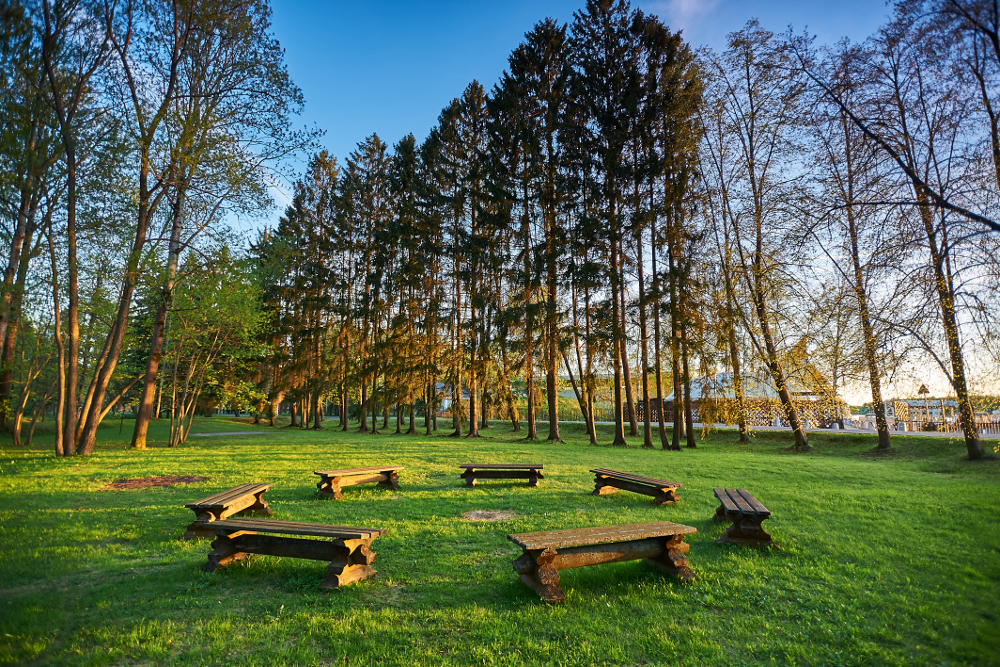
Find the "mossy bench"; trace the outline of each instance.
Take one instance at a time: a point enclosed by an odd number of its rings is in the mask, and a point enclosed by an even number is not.
[[[557,571],[597,564],[643,559],[649,564],[686,582],[694,580],[696,576],[688,566],[688,544],[684,542],[684,535],[697,532],[696,528],[670,522],[651,522],[647,523],[535,532],[507,535],[508,539],[523,548],[523,554],[513,561],[513,568],[520,576],[520,581],[538,593],[549,603],[559,603],[565,599],[565,595],[558,585],[560,577]]]

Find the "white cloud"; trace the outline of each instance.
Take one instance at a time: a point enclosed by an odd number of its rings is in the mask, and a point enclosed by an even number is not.
[[[701,24],[704,18],[708,16],[719,4],[721,0],[656,0],[641,3],[644,10],[657,15],[673,30],[681,29],[687,32],[691,32]]]

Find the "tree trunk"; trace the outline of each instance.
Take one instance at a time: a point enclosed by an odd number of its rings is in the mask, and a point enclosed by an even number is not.
[[[361,391],[359,411],[359,426],[358,433],[368,433],[369,431],[367,416],[368,406],[369,408],[368,391],[367,381],[362,380],[361,385]]]
[[[689,353],[686,332],[686,330],[682,329],[681,339],[683,379],[682,377],[684,392],[684,419],[686,427],[686,448],[697,448],[693,417],[693,409],[691,391],[691,379],[689,367]]]
[[[672,410],[673,426],[672,431],[671,450],[677,451],[681,450],[680,440],[686,437],[684,410],[682,377],[681,370],[679,337],[676,325],[672,323],[672,332],[671,339],[673,395]]]
[[[31,203],[32,193],[28,190],[21,190],[21,201],[16,217],[17,221],[10,242],[8,261],[0,291],[0,344],[2,344],[2,361],[0,361],[0,400],[9,406],[11,398],[12,365],[13,360],[20,306],[30,253],[22,252],[24,245],[30,244],[31,229],[36,207]],[[0,410],[0,428],[6,428],[7,410]]]
[[[549,418],[549,431],[547,440],[553,442],[562,442],[559,429],[558,392],[557,361],[558,355],[558,311],[556,301],[557,278],[556,273],[556,261],[554,243],[554,232],[550,232],[549,249],[547,253],[547,273],[546,334],[547,342],[545,354],[546,376],[546,390]]]
[[[739,443],[749,443],[750,439],[744,395],[738,348],[735,330],[735,322],[730,319],[728,335],[729,350],[733,375],[733,387],[738,413]]]
[[[478,381],[476,370],[476,326],[477,322],[476,309],[472,307],[472,316],[471,320],[472,334],[472,341],[470,354],[469,377],[470,400],[469,403],[469,431],[466,437],[480,437],[478,425],[478,418],[477,413],[478,403],[477,399]]]
[[[516,432],[520,431],[519,416],[513,392],[511,388],[510,373],[506,345],[501,345],[500,350],[502,369],[502,374],[500,381],[504,384],[505,390],[500,396],[506,403],[507,413],[512,425],[512,430]]]
[[[318,387],[314,392],[312,398],[313,430],[321,430],[322,426],[323,414],[324,411],[321,408],[320,391]]]
[[[588,433],[591,445],[598,445],[596,430],[596,416],[594,406],[595,381],[592,370],[593,355],[591,353],[591,325],[590,292],[585,287],[584,297],[585,339],[587,354],[586,373],[580,366],[581,384],[585,386],[585,391],[587,403],[587,413],[590,417],[588,425]],[[577,347],[578,364],[580,362],[580,351]]]
[[[938,247],[937,235],[933,223],[933,213],[925,198],[918,193],[918,201],[922,204],[919,208],[926,232],[932,267],[935,273],[935,287],[938,295],[942,320],[952,368],[952,384],[955,394],[969,460],[977,460],[985,458],[985,453],[976,424],[965,374],[964,357],[962,352],[955,306],[955,295],[951,276],[946,266],[947,243],[942,243],[942,248]]]
[[[564,351],[563,353],[564,363],[576,398],[582,415],[584,416],[585,422],[589,423],[588,410],[585,399],[578,386],[568,359]]]
[[[3,343],[2,357],[0,357],[0,401],[9,406],[11,401],[12,395],[13,363],[16,349],[16,343],[21,321],[24,288],[28,270],[30,257],[33,253],[24,252],[20,256],[18,262],[15,281],[6,306],[9,323]],[[23,243],[29,245],[34,226],[34,213],[29,218],[29,222]]]
[[[453,430],[452,437],[460,437],[462,434],[461,430],[462,394],[462,380],[460,370],[456,375],[456,382],[452,389],[452,404],[451,409],[453,425],[452,426]]]
[[[533,345],[533,340],[534,336],[532,316],[529,314],[527,318],[526,333],[526,359],[525,363],[527,404],[527,440],[535,440],[538,438],[537,433],[535,406],[534,368]]]
[[[677,243],[675,239],[673,243],[668,243],[668,267],[670,282],[670,296],[671,360],[673,392],[672,413],[673,423],[671,445],[670,450],[681,451],[680,440],[686,437],[686,427],[683,406],[683,386],[681,382],[680,342],[680,307],[678,301],[677,268],[675,257]]]
[[[622,353],[624,348],[624,333],[622,329],[623,314],[621,312],[620,289],[620,278],[617,240],[613,239],[611,245],[611,291],[613,328],[611,345],[612,351],[612,363],[614,370],[614,389],[615,431],[612,446],[629,446],[624,436],[624,408],[622,398],[622,363],[627,364],[627,360]]]
[[[51,220],[50,219],[47,234],[47,240],[50,252],[53,299],[53,310],[54,322],[53,337],[57,351],[57,401],[54,418],[55,422],[55,455],[59,457],[71,454],[73,450],[65,448],[64,432],[64,415],[66,403],[66,381],[65,346],[62,338],[61,321],[61,309],[59,295],[58,271]]]
[[[17,273],[22,261],[22,256],[28,254],[22,252],[24,246],[27,242],[30,212],[33,208],[30,183],[34,180],[28,177],[28,187],[20,191],[20,201],[16,215],[16,222],[10,241],[7,266],[4,272],[2,286],[0,290],[0,342],[7,339],[7,329],[11,320],[12,302],[14,295],[14,286]]]
[[[186,196],[186,186],[182,183],[177,187],[172,218],[171,232],[168,244],[168,257],[164,279],[160,292],[160,301],[157,307],[150,343],[150,351],[136,415],[131,444],[134,449],[145,449],[149,423],[152,414],[155,385],[162,353],[167,312],[170,308],[181,248],[180,239],[183,227]]]
[[[63,423],[63,450],[65,457],[77,451],[77,442],[78,406],[77,389],[80,382],[79,371],[80,334],[79,321],[79,286],[78,282],[79,268],[77,252],[76,209],[76,170],[75,149],[71,140],[66,140],[66,165],[67,175],[66,212],[68,301],[67,316],[67,342],[65,391],[65,417]],[[69,131],[64,128],[64,133]]]
[[[630,360],[628,354],[627,337],[625,332],[626,314],[624,279],[624,274],[619,281],[621,304],[621,326],[622,334],[620,339],[623,374],[626,401],[625,408],[630,427],[630,436],[638,436],[638,424],[635,406],[634,391],[631,374]]]
[[[349,430],[349,417],[348,413],[349,409],[349,392],[347,382],[345,376],[342,386],[340,398],[340,427],[341,431],[345,431]]]
[[[648,371],[649,367],[648,352],[648,339],[644,269],[642,236],[640,232],[637,239],[637,258],[639,301],[641,380],[642,399],[644,408],[643,413],[643,448],[652,448],[651,404],[648,383]]]
[[[889,431],[884,402],[882,398],[877,353],[877,347],[869,311],[869,307],[860,257],[856,227],[854,223],[852,206],[848,206],[847,214],[849,227],[852,259],[854,274],[854,286],[855,296],[858,302],[858,314],[861,322],[864,341],[864,354],[869,376],[873,408],[875,412],[878,435],[878,450],[885,451],[891,448]]]
[[[150,207],[151,196],[147,186],[148,156],[143,156],[144,169],[139,172],[139,209],[136,221],[135,234],[125,269],[116,316],[105,347],[107,352],[103,362],[95,370],[95,375],[91,383],[93,390],[93,398],[90,404],[78,449],[79,454],[89,455],[93,450],[106,392],[119,359],[128,325],[128,321],[132,298],[139,276],[139,266],[145,246],[149,221],[153,212]]]
[[[432,414],[435,407],[435,403],[432,397],[436,389],[430,381],[425,388],[425,400],[424,417],[425,423],[424,425],[425,435],[430,436],[432,433]]]
[[[765,362],[774,383],[787,418],[793,430],[794,440],[794,448],[798,451],[809,451],[811,447],[808,442],[797,411],[792,401],[785,376],[778,359],[777,349],[771,332],[768,312],[765,298],[760,288],[756,288],[751,291],[757,312],[766,354]]]

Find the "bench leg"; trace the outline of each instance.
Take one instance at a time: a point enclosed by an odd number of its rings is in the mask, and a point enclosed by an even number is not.
[[[327,590],[364,580],[376,574],[376,570],[366,565],[353,565],[343,566],[332,562],[327,569],[327,577],[320,585],[320,589]]]
[[[227,565],[232,562],[245,558],[248,554],[238,550],[234,543],[234,539],[229,536],[219,535],[212,544],[213,550],[208,555],[208,562],[200,568],[206,572],[214,572],[221,567]],[[248,534],[245,531],[240,534]]]
[[[513,563],[514,571],[520,573],[519,578],[521,582],[543,597],[546,603],[553,604],[562,603],[565,599],[565,594],[558,586],[560,576],[552,563],[558,553],[552,549],[546,549],[542,551],[526,551],[517,559]]]
[[[324,478],[321,482],[317,483],[318,493],[321,497],[331,498],[338,500],[343,500],[340,483],[341,477],[337,477],[335,478]]]
[[[678,577],[684,584],[696,580],[696,575],[688,566],[688,560],[687,553],[690,547],[687,543],[683,542],[683,535],[674,535],[665,542],[662,554],[656,557],[643,559],[649,564],[663,572]]]
[[[717,543],[728,543],[761,548],[777,548],[769,533],[764,530],[761,525],[765,518],[759,519],[755,517],[741,517],[732,519],[733,523],[727,530],[724,536],[716,540]]]
[[[237,514],[242,515],[267,516],[271,516],[273,512],[267,502],[263,497],[266,490],[255,494],[255,503]]]
[[[344,557],[330,562],[327,568],[327,578],[321,583],[320,588],[325,590],[335,588],[366,579],[378,572],[370,566],[375,560],[377,554],[370,549],[370,540],[344,547]]]
[[[654,497],[654,505],[659,506],[676,503],[679,499],[674,488],[663,490],[658,489]]]
[[[715,513],[711,518],[712,521],[720,522],[724,522],[729,520],[725,513],[724,507],[720,504]]]
[[[464,477],[466,481],[465,486],[466,488],[470,488],[474,487],[476,483],[476,479],[475,475],[471,474],[463,474],[462,477]]]
[[[532,470],[529,475],[528,482],[529,487],[537,487],[539,478],[541,475],[537,473],[539,472]]]
[[[388,488],[394,490],[399,490],[398,473],[394,471],[383,473],[387,478],[376,485],[384,488]]]
[[[607,485],[607,478],[599,476],[596,476],[594,482],[595,488],[591,495],[600,496],[604,496],[611,495],[618,492],[620,490],[613,486]]]

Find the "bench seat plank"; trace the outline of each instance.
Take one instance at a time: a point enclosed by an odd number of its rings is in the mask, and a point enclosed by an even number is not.
[[[744,515],[755,515],[756,513],[752,507],[747,502],[735,489],[726,489],[726,492],[729,497],[737,506],[740,512]]]
[[[264,499],[264,494],[273,485],[269,483],[245,483],[217,493],[195,502],[186,504],[185,507],[195,512],[196,520],[188,526],[183,539],[210,538],[214,536],[214,530],[205,527],[211,522],[228,518],[232,516],[251,515],[268,516],[272,514],[272,510]]]
[[[245,531],[332,538],[339,539],[370,539],[385,534],[386,530],[382,529],[370,529],[355,527],[320,524],[275,520],[229,519],[213,522],[210,527],[214,530]]]
[[[398,466],[389,465],[385,466],[379,466],[359,468],[345,469],[322,471],[315,471],[314,474],[328,476],[332,477],[350,475],[354,475],[378,472],[397,471],[404,470],[405,466]]]
[[[733,500],[729,496],[726,489],[718,488],[713,489],[715,495],[720,501],[723,511],[727,513],[739,513],[739,508]]]
[[[595,474],[593,495],[603,496],[616,493],[619,489],[654,497],[654,505],[660,506],[678,502],[677,489],[684,485],[678,483],[609,469],[597,468],[590,471]]]
[[[266,491],[270,489],[273,484],[267,483],[246,483],[217,493],[197,501],[185,505],[186,508],[193,509],[205,507],[214,507],[227,505],[234,500],[249,494],[255,494],[261,491]]]
[[[528,550],[576,546],[581,546],[641,539],[666,535],[694,533],[696,528],[675,523],[663,521],[657,522],[546,531],[508,535],[509,540]]]
[[[617,478],[663,488],[673,488],[682,487],[683,484],[669,481],[646,477],[625,472],[606,469],[592,469],[589,471],[599,475],[604,475]]]
[[[522,470],[543,469],[543,464],[475,464],[468,463],[464,464],[461,464],[457,467],[490,470],[494,469],[499,470]]]
[[[737,491],[739,494],[756,513],[770,516],[770,511],[765,507],[753,496],[745,489],[738,489]]]

